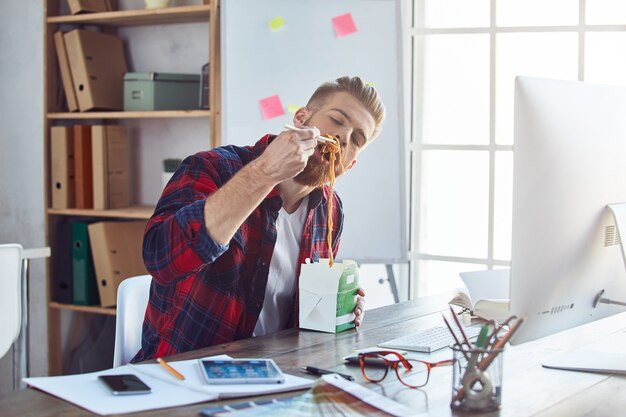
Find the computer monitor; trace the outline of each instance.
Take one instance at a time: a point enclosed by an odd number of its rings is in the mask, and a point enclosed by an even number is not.
[[[527,318],[510,342],[515,345],[624,311],[626,307],[595,303],[599,292],[605,290],[602,296],[626,302],[626,268],[614,217],[607,204],[626,202],[626,88],[518,76],[515,86],[515,118],[510,307],[513,314]]]

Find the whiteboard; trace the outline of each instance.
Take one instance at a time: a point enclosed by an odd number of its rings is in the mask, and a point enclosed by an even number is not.
[[[371,82],[379,92],[387,109],[387,117],[381,135],[358,156],[358,162],[352,170],[338,179],[335,185],[344,206],[345,223],[338,259],[352,259],[362,263],[393,263],[407,261],[407,240],[405,182],[405,138],[403,112],[401,22],[399,0],[221,0],[222,102],[222,144],[251,145],[266,133],[278,134],[286,123],[292,123],[293,115],[288,109],[294,106],[304,106],[315,89],[321,84],[344,75],[358,75],[366,82]],[[285,110],[284,115],[264,120],[259,101],[277,94]],[[357,29],[355,33],[339,37],[335,34],[332,18],[350,13]],[[270,28],[269,21],[279,16],[286,24],[275,30]]]

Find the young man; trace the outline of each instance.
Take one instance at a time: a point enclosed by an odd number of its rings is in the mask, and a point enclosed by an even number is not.
[[[322,133],[337,137],[341,147],[341,163],[335,163],[335,174],[340,175],[354,166],[357,154],[378,136],[385,114],[385,109],[374,89],[357,77],[343,77],[319,87],[304,108],[299,109],[294,116],[294,124],[301,129],[284,131],[277,136],[267,135],[249,147],[225,146],[196,154],[185,159],[166,188],[146,229],[143,245],[144,262],[153,279],[143,328],[142,347],[132,362],[174,354],[226,342],[270,333],[298,325],[297,279],[305,258],[328,258],[330,250],[337,254],[343,223],[342,207],[338,195],[329,193],[329,163],[316,139]],[[327,244],[327,198],[333,198],[332,249]],[[359,326],[363,317],[364,293],[360,290],[358,304],[355,310],[355,324]]]

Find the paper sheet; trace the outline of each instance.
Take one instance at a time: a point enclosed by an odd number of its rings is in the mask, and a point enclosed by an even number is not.
[[[498,299],[509,299],[510,273],[510,269],[497,269],[493,270],[488,270],[469,272],[463,272],[459,274],[467,288],[474,303],[479,300]]]
[[[209,385],[204,382],[197,359],[184,361],[173,362],[169,364],[185,376],[185,381],[176,380],[158,364],[126,365],[108,370],[84,374],[53,377],[25,378],[27,384],[100,415],[105,415],[127,413],[186,405],[219,399],[281,392],[308,388],[314,384],[312,380],[286,374],[285,384],[247,384],[225,385]],[[152,388],[151,394],[114,396],[105,385],[96,378],[100,375],[112,375],[115,374],[134,374]],[[229,358],[225,354],[215,358]]]

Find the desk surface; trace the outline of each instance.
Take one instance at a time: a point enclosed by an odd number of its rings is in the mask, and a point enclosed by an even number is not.
[[[543,369],[540,363],[570,349],[582,340],[597,340],[626,328],[626,313],[532,342],[507,348],[504,358],[503,401],[501,411],[482,416],[605,416],[621,414],[626,407],[626,376],[619,376]],[[301,375],[300,366],[312,365],[354,375],[360,383],[364,383],[358,367],[344,365],[342,358],[356,348],[372,347],[378,343],[422,328],[441,324],[439,312],[446,308],[451,294],[419,299],[368,311],[365,320],[358,333],[347,331],[336,335],[309,331],[288,330],[263,337],[234,342],[173,356],[170,360],[181,360],[220,354],[228,354],[234,357],[272,357],[285,372]],[[408,405],[422,415],[444,416],[457,415],[449,407],[451,391],[451,369],[445,367],[432,370],[429,384],[424,389],[416,390],[404,388],[396,382],[395,375],[390,375],[384,384],[366,384],[366,386]],[[25,389],[0,399],[0,415],[25,415],[37,417],[62,415],[70,417],[87,416],[92,414],[71,404],[34,389]],[[157,410],[133,414],[133,416],[197,416],[199,410],[218,403],[212,402],[171,409]],[[427,357],[432,360],[450,356],[449,350],[445,349]]]

